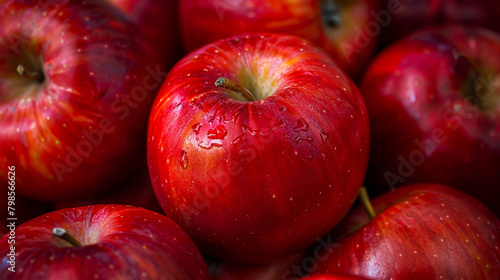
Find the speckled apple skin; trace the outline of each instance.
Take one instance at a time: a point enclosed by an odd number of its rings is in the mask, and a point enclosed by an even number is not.
[[[224,259],[249,262],[269,262],[303,250],[336,225],[353,203],[363,180],[367,162],[369,139],[368,119],[363,101],[356,86],[324,52],[310,43],[296,37],[273,34],[254,34],[234,37],[211,44],[188,55],[175,66],[162,87],[151,112],[148,135],[148,162],[154,188],[166,214],[186,230],[203,251]],[[220,77],[225,77],[249,89],[258,96],[273,93],[266,98],[251,103],[229,97],[229,90],[216,87],[214,83]]]

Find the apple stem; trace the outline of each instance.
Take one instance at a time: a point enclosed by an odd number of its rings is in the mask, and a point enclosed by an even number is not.
[[[69,234],[62,228],[57,227],[53,229],[53,235],[62,239],[66,241],[75,247],[81,247],[82,245],[77,239]]]
[[[245,88],[224,77],[221,77],[216,80],[215,85],[220,88],[223,88],[231,90],[242,96],[248,101],[255,101],[257,100],[252,93]]]
[[[28,77],[43,80],[43,74],[39,71],[29,71],[24,65],[20,64],[17,67],[17,71],[20,76],[23,76],[25,73]]]
[[[372,220],[376,217],[376,213],[370,201],[368,193],[366,187],[363,186],[360,190],[358,196],[359,199],[363,207],[367,213],[371,220]]]

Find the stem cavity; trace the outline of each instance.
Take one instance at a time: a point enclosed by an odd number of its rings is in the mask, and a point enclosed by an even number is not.
[[[75,247],[81,247],[82,245],[77,239],[66,232],[67,231],[62,228],[56,227],[53,230],[53,235],[64,240],[70,244]]]
[[[217,87],[227,89],[232,91],[238,94],[244,98],[248,101],[255,101],[257,100],[253,94],[245,88],[224,77],[221,77],[216,80],[215,84]]]
[[[39,71],[35,70],[36,71],[31,71],[21,64],[19,64],[16,69],[19,75],[22,76],[26,75],[28,78],[36,80],[40,83],[42,83],[44,79],[43,73]]]

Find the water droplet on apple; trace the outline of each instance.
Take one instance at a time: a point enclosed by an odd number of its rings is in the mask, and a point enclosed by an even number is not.
[[[286,123],[282,120],[278,121],[273,127],[272,130],[279,129],[277,128],[282,128],[286,127]]]
[[[321,131],[320,131],[319,135],[320,133],[321,142],[322,146],[326,144],[328,136],[328,133]]]
[[[308,128],[309,126],[307,122],[305,122],[302,118],[297,121],[297,127],[292,130],[297,131],[304,131],[304,132],[308,131]]]
[[[215,129],[210,129],[208,132],[207,137],[210,139],[214,139],[223,140],[228,133],[227,129],[222,125],[218,125]]]
[[[292,139],[294,142],[298,144],[301,140],[305,141],[309,143],[312,143],[314,141],[312,137],[300,136],[302,135],[298,135],[293,139]]]
[[[185,170],[188,166],[188,161],[187,152],[184,150],[182,150],[181,161],[180,159],[180,164],[183,170]]]
[[[222,143],[215,142],[205,143],[201,142],[203,143],[199,143],[198,146],[203,149],[208,150],[209,150],[215,147],[219,148],[222,147]]]
[[[301,137],[301,139],[299,140],[303,140],[309,143],[312,143],[314,141],[312,137]]]
[[[202,123],[197,123],[193,125],[192,128],[193,132],[196,132],[194,133],[199,134],[200,130],[203,125]]]
[[[256,135],[258,133],[250,127],[246,125],[244,125],[242,126],[245,131],[252,135]]]
[[[241,142],[246,138],[244,134],[243,134],[239,136],[234,139],[231,143],[235,145],[239,144]]]

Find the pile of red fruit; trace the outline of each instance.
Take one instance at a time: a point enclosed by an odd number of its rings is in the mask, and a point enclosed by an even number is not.
[[[0,210],[0,279],[254,279],[258,280],[405,279],[500,279],[500,20],[500,1],[326,0],[0,0]]]

